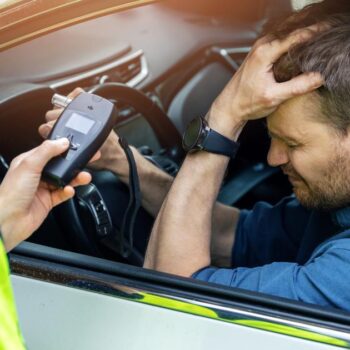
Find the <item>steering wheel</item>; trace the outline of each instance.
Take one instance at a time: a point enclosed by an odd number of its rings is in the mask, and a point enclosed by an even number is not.
[[[152,100],[146,95],[140,91],[120,83],[106,83],[92,88],[89,92],[103,97],[107,99],[113,100],[124,103],[133,107],[145,117],[155,133],[162,147],[167,149],[181,144],[181,137],[177,129],[163,110],[159,107],[157,103]]]
[[[118,180],[117,176],[107,171],[94,171],[92,184],[77,190],[77,197],[59,206],[55,211],[59,223],[76,250],[85,254],[107,258],[118,259],[136,265],[142,265],[144,253],[148,238],[148,233],[152,226],[153,220],[141,207],[136,220],[142,224],[135,224],[135,245],[131,250],[131,254],[126,260],[116,255],[117,251],[114,246],[116,241],[109,240],[107,244],[103,244],[102,235],[96,228],[96,222],[102,214],[106,221],[111,220],[115,229],[113,235],[121,228],[123,215],[128,202],[129,194],[128,188]],[[181,152],[181,138],[179,132],[164,111],[152,100],[146,95],[140,91],[119,83],[107,83],[95,87],[89,91],[105,98],[131,106],[145,118],[153,130],[162,148],[166,150],[172,150],[172,154]],[[93,203],[102,203],[99,207],[105,208],[106,212],[96,215],[97,210]]]

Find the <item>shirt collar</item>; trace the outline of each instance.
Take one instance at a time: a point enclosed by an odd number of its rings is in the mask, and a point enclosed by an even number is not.
[[[350,226],[350,206],[333,211],[332,214],[332,218],[335,223],[339,226],[343,228],[349,228]]]

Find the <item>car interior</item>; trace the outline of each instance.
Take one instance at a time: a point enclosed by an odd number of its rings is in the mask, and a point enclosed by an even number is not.
[[[184,157],[181,144],[181,137],[188,123],[196,116],[204,116],[214,100],[237,69],[257,37],[267,10],[262,6],[242,6],[237,2],[234,11],[228,11],[232,5],[231,1],[221,0],[219,7],[208,1],[167,1],[107,16],[70,27],[34,40],[3,52],[1,56],[1,117],[3,126],[0,144],[3,160],[3,173],[13,157],[37,145],[41,140],[37,130],[39,125],[43,123],[45,112],[52,108],[50,100],[55,92],[65,95],[78,86],[115,102],[118,110],[118,120],[114,130],[121,136],[125,137],[129,144],[136,146],[145,157],[171,175],[175,176]],[[218,200],[226,204],[246,208],[252,207],[257,201],[262,200],[273,203],[292,191],[281,172],[266,165],[266,155],[269,143],[263,122],[255,122],[246,128],[240,140],[241,146],[237,157],[230,165]],[[57,208],[40,229],[28,240],[38,244],[134,264],[142,264],[142,259],[127,261],[102,243],[98,233],[98,219],[92,206],[87,205],[94,192],[81,189],[76,199]],[[107,171],[93,172],[93,182],[104,202],[107,212],[107,223],[117,235],[128,201],[128,188],[119,182],[117,176]],[[136,221],[135,234],[135,255],[143,257],[153,219],[141,208]]]
[[[36,146],[42,141],[37,129],[45,120],[45,113],[52,108],[51,99],[54,93],[66,95],[77,87],[107,98],[116,104],[119,118],[113,130],[137,148],[151,162],[171,175],[175,177],[185,156],[180,140],[188,123],[197,116],[205,116],[211,104],[241,64],[254,42],[259,36],[266,19],[292,10],[290,1],[256,0],[244,3],[237,0],[166,0],[73,25],[0,52],[0,151],[0,179],[5,175],[8,165],[15,156]],[[92,184],[78,189],[75,198],[55,208],[36,233],[13,252],[18,253],[31,250],[44,252],[53,249],[63,255],[74,253],[125,264],[124,269],[130,266],[141,266],[154,219],[142,207],[138,212],[133,233],[134,243],[128,256],[121,254],[116,245],[106,242],[106,233],[117,241],[124,215],[129,202],[129,189],[111,172],[90,170],[93,176]],[[257,201],[275,203],[292,192],[289,182],[279,169],[269,167],[266,162],[269,140],[264,121],[249,122],[240,138],[240,148],[236,157],[229,165],[218,199],[222,203],[240,208],[252,208]]]

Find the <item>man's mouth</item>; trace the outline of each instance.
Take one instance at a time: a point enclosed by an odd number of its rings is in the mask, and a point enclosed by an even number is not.
[[[292,184],[296,182],[300,182],[302,181],[301,179],[291,175],[287,175],[289,180]]]
[[[283,173],[287,176],[288,176],[288,178],[291,183],[298,182],[302,182],[301,178],[293,173],[289,172],[286,171],[282,169]]]

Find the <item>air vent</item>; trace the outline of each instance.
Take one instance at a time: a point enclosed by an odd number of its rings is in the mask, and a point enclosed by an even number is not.
[[[102,84],[108,82],[120,82],[132,87],[136,86],[148,76],[148,68],[146,59],[142,50],[139,51],[123,57],[113,62],[86,72],[51,84],[51,88],[55,89],[58,88],[64,88],[68,89],[74,86],[90,87],[98,84]]]
[[[114,73],[114,76],[118,82],[122,82],[126,84],[128,83],[140,74],[142,68],[141,65],[141,59],[142,58],[138,57],[135,59],[131,60],[128,62],[118,67]]]

